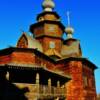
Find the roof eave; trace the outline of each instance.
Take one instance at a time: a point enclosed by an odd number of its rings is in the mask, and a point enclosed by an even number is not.
[[[60,26],[60,27],[63,31],[64,32],[65,27],[61,22],[57,21],[45,20],[44,21],[38,22],[34,24],[31,25],[29,31],[33,33],[34,28],[36,28],[38,26],[44,25],[46,23],[52,24],[56,24]]]
[[[45,11],[47,12],[43,12],[37,15],[37,20],[40,19],[38,18],[47,14],[50,14],[55,15],[59,20],[60,17],[57,13],[53,11],[54,12]]]

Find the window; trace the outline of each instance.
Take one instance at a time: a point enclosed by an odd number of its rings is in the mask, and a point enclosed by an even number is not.
[[[41,16],[39,19],[39,22],[44,20],[43,16],[42,18]]]
[[[55,27],[51,26],[49,26],[49,31],[52,31],[52,33],[55,29]]]
[[[52,41],[51,40],[49,45],[51,49],[52,47],[52,49],[55,48],[55,42]]]
[[[83,77],[83,83],[84,87],[87,87],[88,85],[88,78],[85,74]]]

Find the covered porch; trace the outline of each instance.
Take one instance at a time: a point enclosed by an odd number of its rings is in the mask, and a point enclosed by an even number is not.
[[[11,83],[17,87],[21,89],[26,88],[27,88],[27,90],[24,95],[25,95],[26,98],[28,98],[28,100],[33,100],[32,98],[36,98],[34,100],[64,100],[66,96],[66,92],[65,83],[71,79],[69,76],[62,75],[60,74],[47,69],[45,67],[34,65],[36,66],[30,65],[27,66],[23,65],[17,65],[13,64],[12,64],[5,65],[6,69],[5,67],[6,74],[6,76],[5,74],[7,80]]]

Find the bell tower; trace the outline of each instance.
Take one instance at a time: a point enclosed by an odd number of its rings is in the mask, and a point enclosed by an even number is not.
[[[37,18],[37,22],[36,23],[31,25],[30,27],[30,31],[33,35],[34,33],[35,38],[40,41],[42,45],[44,50],[43,49],[44,54],[47,50],[48,52],[48,49],[54,49],[59,53],[61,52],[62,36],[65,28],[61,22],[60,20],[60,16],[54,11],[53,10],[55,6],[54,2],[51,0],[44,0],[42,6],[43,8],[43,12],[39,14],[38,14]]]

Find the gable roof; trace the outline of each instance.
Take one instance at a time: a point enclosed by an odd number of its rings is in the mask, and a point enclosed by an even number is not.
[[[42,52],[43,52],[43,49],[41,43],[37,40],[31,36],[24,32],[19,39],[17,43],[17,45],[22,38],[24,35],[26,37],[28,44],[27,48],[30,48],[37,49]],[[17,47],[18,47],[19,46],[17,46]]]

